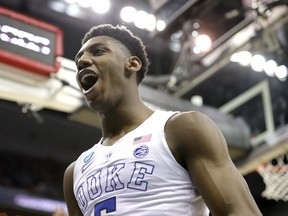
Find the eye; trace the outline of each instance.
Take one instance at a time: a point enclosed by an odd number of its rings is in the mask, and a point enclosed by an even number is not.
[[[106,49],[99,47],[97,47],[93,49],[92,52],[93,55],[96,56],[100,55],[106,52]]]

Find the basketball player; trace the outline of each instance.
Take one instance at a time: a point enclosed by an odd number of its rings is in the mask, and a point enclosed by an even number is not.
[[[215,124],[206,116],[198,112],[175,112],[155,111],[146,106],[139,96],[138,87],[147,72],[149,63],[143,43],[124,26],[115,26],[104,24],[90,29],[83,39],[81,48],[75,58],[78,71],[76,77],[88,105],[98,114],[101,121],[102,137],[98,143],[80,155],[78,159],[66,169],[64,177],[64,194],[70,216],[77,216],[81,215],[90,216],[112,215],[123,216],[156,216],[177,215],[200,216],[209,215],[209,210],[213,216],[222,215],[256,216],[261,214],[254,201],[241,175],[233,164],[229,156],[226,143],[221,133]]]

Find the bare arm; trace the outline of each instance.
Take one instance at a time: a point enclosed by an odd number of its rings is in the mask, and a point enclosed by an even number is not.
[[[64,209],[56,209],[52,214],[52,216],[67,216],[67,215]]]
[[[191,177],[197,188],[211,212],[213,216],[224,215],[255,216],[261,214],[249,190],[245,181],[240,173],[234,165],[229,155],[226,142],[222,134],[215,124],[206,116],[198,112],[187,112],[176,116],[171,119],[167,125],[165,130],[168,144],[177,160],[187,168]]]
[[[78,204],[73,192],[73,174],[75,162],[68,166],[64,174],[64,195],[68,210],[69,216],[83,216],[82,212],[81,211],[78,206]]]

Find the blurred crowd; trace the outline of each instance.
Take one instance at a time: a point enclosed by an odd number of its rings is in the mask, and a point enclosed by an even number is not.
[[[63,175],[67,165],[59,163],[54,160],[50,158],[34,158],[30,156],[21,155],[16,153],[0,151],[0,168],[1,172],[0,179],[0,186],[15,188],[24,190],[32,194],[44,196],[51,198],[63,200],[64,199],[63,192]]]

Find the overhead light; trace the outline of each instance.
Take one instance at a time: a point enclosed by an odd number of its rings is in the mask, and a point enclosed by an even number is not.
[[[77,4],[72,4],[68,6],[66,10],[66,14],[72,17],[81,18],[82,16],[82,12]]]
[[[231,10],[224,14],[225,19],[231,19],[236,17],[240,15],[240,11],[236,9],[232,10]]]
[[[166,28],[166,24],[165,21],[161,20],[158,20],[156,23],[156,28],[158,31],[162,31]]]
[[[196,106],[201,107],[203,106],[203,100],[202,96],[198,95],[195,95],[191,97],[190,100],[191,103]]]
[[[93,3],[92,0],[76,0],[76,1],[80,6],[84,8],[88,8],[91,7]],[[98,2],[100,0],[96,1]]]
[[[171,41],[169,44],[169,46],[170,50],[176,53],[179,53],[182,49],[182,44],[181,46],[180,42],[176,41]]]
[[[76,0],[65,0],[65,2],[69,4],[73,4],[76,3]]]
[[[286,81],[286,80],[288,76],[288,70],[286,66],[284,65],[278,66],[277,62],[271,59],[271,60],[266,61],[265,57],[259,54],[257,54],[253,56],[252,55],[249,51],[240,51],[242,52],[238,52],[231,55],[230,60],[232,62],[238,63],[243,66],[247,66],[250,64],[251,67],[254,71],[259,72],[265,71],[266,75],[272,77],[276,76],[280,81]]]
[[[147,14],[146,20],[146,24],[145,29],[149,31],[151,31],[155,30],[156,26],[156,19],[154,15],[152,14]]]
[[[60,13],[66,12],[65,11],[66,7],[67,7],[65,3],[58,1],[52,1],[48,3],[48,5],[51,9]]]
[[[192,34],[191,32],[192,37],[197,37],[199,35],[198,31],[194,30],[193,32],[192,30]]]
[[[196,54],[200,54],[201,52],[200,48],[196,46],[196,47],[193,48],[193,52]]]
[[[170,39],[171,41],[175,41],[179,42],[181,38],[183,35],[183,31],[179,30],[180,31],[174,32],[175,33],[171,34]]]
[[[264,70],[267,75],[271,77],[275,76],[275,69],[276,69],[278,65],[277,64],[274,60],[269,60],[265,63],[264,68]]]
[[[142,10],[136,12],[136,16],[134,20],[134,24],[137,28],[144,29],[151,31],[153,31],[155,29],[156,25],[156,20],[155,16],[146,12]]]
[[[92,9],[97,13],[99,14],[103,14],[109,11],[111,5],[110,0],[96,0],[98,1],[93,1],[92,5]]]
[[[128,23],[133,22],[133,21],[135,17],[136,12],[137,12],[135,8],[130,6],[125,6],[127,7],[123,7],[120,12],[120,16],[123,21]]]
[[[254,71],[258,72],[262,72],[264,70],[264,66],[266,62],[266,59],[261,55],[257,54],[253,56],[251,60],[251,67]]]
[[[134,24],[137,28],[144,29],[146,25],[146,20],[145,20],[148,14],[147,12],[140,10],[141,11],[137,11],[136,16],[134,20]]]
[[[287,67],[283,65],[280,66],[275,69],[275,75],[276,75],[278,79],[282,80],[286,80],[288,74]]]
[[[154,31],[156,28],[158,31],[162,31],[165,29],[166,25],[166,23],[162,20],[158,20],[158,22],[153,14],[150,14],[145,11],[141,10],[137,11],[134,7],[128,6],[126,6],[122,8],[120,12],[120,16],[123,21],[129,23],[133,22],[136,27],[142,29],[143,29],[150,31]]]
[[[248,51],[239,51],[241,52],[234,53],[231,55],[230,60],[232,62],[238,63],[242,66],[248,66],[250,63],[252,58],[252,54]]]
[[[211,47],[212,43],[210,37],[207,35],[203,35],[205,34],[201,35],[200,35],[196,37],[195,42],[196,47],[198,47],[201,52],[205,52],[209,50]]]
[[[200,28],[200,24],[198,22],[194,22],[193,25],[194,30],[195,29],[199,29]]]

